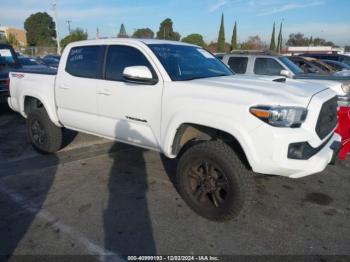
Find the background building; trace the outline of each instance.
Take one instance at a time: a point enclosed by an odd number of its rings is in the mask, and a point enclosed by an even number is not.
[[[10,37],[11,34],[16,39],[19,44],[20,47],[25,47],[27,46],[26,31],[22,29],[14,28],[13,27],[1,26],[0,29],[0,37],[5,37],[8,41]]]

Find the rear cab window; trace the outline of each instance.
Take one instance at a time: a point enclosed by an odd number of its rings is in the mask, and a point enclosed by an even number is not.
[[[70,51],[68,56],[65,70],[70,74],[77,77],[88,78],[102,78],[102,71],[103,57],[105,46],[99,45],[97,46],[85,46],[73,47]]]
[[[229,66],[235,73],[240,74],[245,74],[247,69],[248,62],[248,58],[246,57],[230,57],[228,61],[228,64]]]

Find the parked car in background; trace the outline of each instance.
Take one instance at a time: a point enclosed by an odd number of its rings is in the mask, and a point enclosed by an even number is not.
[[[294,56],[287,57],[305,72],[303,73],[320,74],[332,74],[336,73],[336,70],[332,67],[325,63],[321,60],[314,58],[295,56]]]
[[[9,71],[12,71],[17,69],[21,67],[17,57],[16,53],[12,47],[11,45],[5,44],[0,44],[0,103],[2,103],[6,102],[6,98],[8,97],[9,85]]]
[[[19,56],[18,59],[23,69],[29,69],[37,71],[41,72],[39,71],[45,70],[45,71],[49,69],[49,67],[39,62],[35,59],[30,57],[24,56]]]
[[[334,69],[338,71],[334,74],[341,76],[350,76],[350,66],[344,63],[332,60],[321,60],[325,63],[326,63],[334,68]]]
[[[42,58],[41,57],[41,62],[45,65],[52,68],[57,69],[59,64],[60,58],[60,56],[58,55],[47,55]]]
[[[262,53],[246,53],[244,54],[229,54],[225,55],[222,61],[238,74],[242,74],[254,76],[283,76],[289,78],[305,81],[311,83],[321,83],[327,85],[338,94],[340,105],[348,106],[350,103],[350,77],[345,77],[333,75],[321,74],[310,74],[304,73],[302,69],[295,64],[287,57],[279,55],[274,55]]]
[[[224,221],[237,216],[254,192],[252,172],[297,178],[320,172],[335,159],[340,146],[340,137],[335,131],[337,124],[337,96],[332,90],[321,84],[307,84],[280,83],[235,75],[213,55],[200,47],[184,43],[160,40],[112,39],[102,39],[70,43],[66,46],[56,75],[19,72],[11,73],[9,106],[27,119],[28,136],[33,146],[40,152],[53,153],[60,149],[62,142],[62,131],[63,127],[100,136],[160,152],[170,158],[178,157],[177,178],[178,190],[190,208],[203,217],[216,221]]]
[[[350,56],[342,54],[326,54],[309,53],[305,54],[301,54],[300,56],[310,57],[315,58],[322,60],[331,60],[340,62],[344,63],[348,65],[350,65]]]
[[[321,60],[325,63],[331,66],[337,70],[337,71],[350,70],[350,65],[348,65],[344,63],[337,61],[332,60],[328,60],[324,59],[326,60]]]

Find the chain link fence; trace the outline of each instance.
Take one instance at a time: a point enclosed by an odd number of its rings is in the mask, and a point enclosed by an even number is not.
[[[26,55],[33,57],[40,57],[51,54],[57,54],[57,48],[55,47],[29,47],[25,48],[20,48],[18,51]]]

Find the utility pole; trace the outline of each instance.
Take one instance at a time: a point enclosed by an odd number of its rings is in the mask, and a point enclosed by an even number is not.
[[[71,23],[72,21],[71,20],[68,20],[66,21],[68,28],[69,35],[71,32]]]
[[[55,26],[56,36],[57,48],[57,52],[60,56],[61,52],[60,40],[59,36],[58,25],[57,10],[56,6],[57,8],[56,0],[53,0],[52,7],[52,9],[54,13]]]

